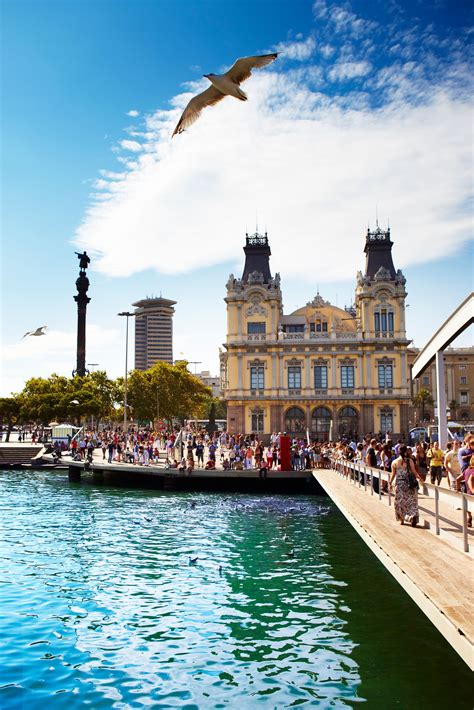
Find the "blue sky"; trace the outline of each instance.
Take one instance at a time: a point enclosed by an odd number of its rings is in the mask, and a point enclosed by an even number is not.
[[[230,271],[240,273],[245,230],[269,229],[273,270],[281,273],[285,310],[290,311],[312,299],[317,289],[331,302],[346,305],[353,294],[356,270],[363,268],[364,233],[368,224],[391,222],[395,262],[408,276],[408,335],[420,346],[472,288],[471,211],[472,158],[470,154],[472,11],[468,2],[407,2],[253,1],[166,2],[2,1],[2,329],[3,353],[2,393],[18,390],[29,375],[46,375],[55,370],[68,374],[74,365],[75,315],[74,288],[77,266],[74,250],[80,245],[93,255],[89,309],[88,362],[98,362],[114,376],[122,372],[123,326],[115,314],[146,294],[160,294],[178,301],[175,318],[175,355],[202,361],[202,368],[218,372],[217,348],[225,339],[225,282]],[[254,75],[244,86],[250,100],[242,105],[230,99],[205,112],[191,129],[171,142],[170,135],[187,100],[207,83],[202,74],[226,68],[239,56],[278,50],[278,62]],[[48,324],[48,337],[19,341],[25,330]]]

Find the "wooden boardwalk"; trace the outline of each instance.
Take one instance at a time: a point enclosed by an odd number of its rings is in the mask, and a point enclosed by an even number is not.
[[[355,485],[332,469],[314,471],[313,475],[369,547],[472,670],[474,670],[474,624],[472,612],[473,572],[472,557],[458,548],[453,541],[433,535],[428,527],[401,526],[395,519],[393,507],[388,507],[388,496],[383,496],[381,500],[363,487]],[[420,507],[429,510],[431,502],[420,495]],[[450,514],[447,506],[443,506],[443,516]],[[451,508],[453,518],[458,512]]]

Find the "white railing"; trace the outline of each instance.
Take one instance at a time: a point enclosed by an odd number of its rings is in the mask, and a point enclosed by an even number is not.
[[[388,496],[388,505],[392,506],[392,499],[394,495],[390,488],[390,482],[391,472],[373,468],[360,461],[352,461],[331,459],[333,469],[350,482],[365,490],[370,490],[371,495],[377,494],[380,501],[383,493]],[[451,505],[456,501],[461,512],[462,522],[449,521],[462,531],[464,552],[469,552],[468,527],[468,512],[472,514],[474,510],[474,497],[463,493],[444,488],[426,482],[420,483],[420,492],[427,497],[434,499],[435,507],[435,532],[438,537],[441,533],[439,505],[439,501]],[[374,478],[379,480],[378,493],[374,490]],[[382,482],[387,482],[387,489],[382,491]]]

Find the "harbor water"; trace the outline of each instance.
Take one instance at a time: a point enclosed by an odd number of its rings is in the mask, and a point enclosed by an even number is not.
[[[470,671],[359,538],[328,498],[308,496],[168,492],[70,483],[65,473],[6,471],[0,474],[1,571],[0,708],[187,708],[346,708],[350,707],[414,709],[455,707],[459,710],[472,707]]]

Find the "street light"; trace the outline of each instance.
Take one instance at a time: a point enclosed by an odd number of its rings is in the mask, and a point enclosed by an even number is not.
[[[125,311],[117,314],[117,315],[122,317],[126,317],[126,337],[125,360],[125,367],[124,390],[124,431],[125,437],[127,432],[127,390],[128,356],[128,325],[129,317],[133,317],[136,313]]]
[[[93,368],[97,367],[100,364],[96,363],[87,363],[87,366]],[[94,370],[91,371],[94,372]]]

